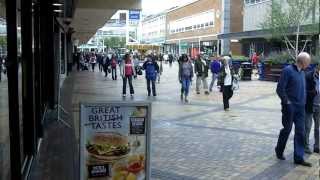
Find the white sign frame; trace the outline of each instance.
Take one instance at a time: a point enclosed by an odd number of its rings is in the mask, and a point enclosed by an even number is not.
[[[102,106],[104,105],[110,107],[110,106],[123,107],[146,107],[147,109],[147,118],[145,122],[145,130],[146,144],[145,157],[146,157],[145,161],[146,165],[145,170],[145,179],[147,180],[151,180],[151,160],[150,162],[151,154],[151,121],[152,103],[147,101],[128,102],[122,101],[109,101],[105,102],[100,102],[88,103],[80,102],[79,105],[79,136],[80,134],[79,143],[79,162],[80,162],[79,166],[80,180],[86,180],[86,177],[84,177],[84,172],[82,172],[83,166],[81,163],[83,162],[82,158],[84,158],[84,152],[83,145],[84,137],[83,137],[82,116],[83,116],[82,111],[82,107],[89,106]]]

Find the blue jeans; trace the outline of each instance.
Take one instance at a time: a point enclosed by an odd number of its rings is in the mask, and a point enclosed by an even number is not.
[[[299,105],[287,104],[282,104],[282,123],[283,127],[280,132],[278,142],[276,148],[277,153],[279,154],[283,154],[287,141],[291,132],[292,127],[293,123],[295,124],[294,145],[294,160],[297,161],[303,161],[304,152],[305,126],[305,113],[304,106]]]
[[[187,78],[182,78],[182,82],[181,85],[182,83],[181,94],[183,94],[184,92],[185,96],[188,96],[189,92],[189,91],[191,80]]]

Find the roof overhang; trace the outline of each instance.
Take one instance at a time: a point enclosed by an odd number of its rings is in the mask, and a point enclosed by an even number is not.
[[[141,0],[116,0],[118,1],[110,0],[78,0],[78,3],[76,4],[75,11],[71,24],[71,26],[74,30],[73,38],[78,39],[80,44],[85,43],[95,34],[97,30],[103,26],[118,10],[131,10],[129,9],[140,10],[141,8]]]

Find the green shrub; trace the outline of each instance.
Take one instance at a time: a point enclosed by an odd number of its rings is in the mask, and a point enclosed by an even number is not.
[[[242,61],[248,61],[250,58],[249,57],[241,56],[233,56],[232,59]]]
[[[292,63],[296,61],[286,52],[273,52],[271,53],[270,53],[268,57],[266,59],[266,63],[271,64],[281,64]]]

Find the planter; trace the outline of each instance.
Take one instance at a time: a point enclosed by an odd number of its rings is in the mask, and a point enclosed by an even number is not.
[[[279,79],[281,75],[282,69],[288,65],[289,64],[264,64],[264,79],[262,80],[269,81],[278,82]]]
[[[263,64],[261,68],[262,70],[263,68],[263,72],[260,74],[258,74],[262,77],[258,79],[268,81],[278,82],[282,72],[282,69],[291,64],[285,63],[287,64]],[[316,64],[312,64],[305,70],[307,71],[311,71],[317,66]]]

